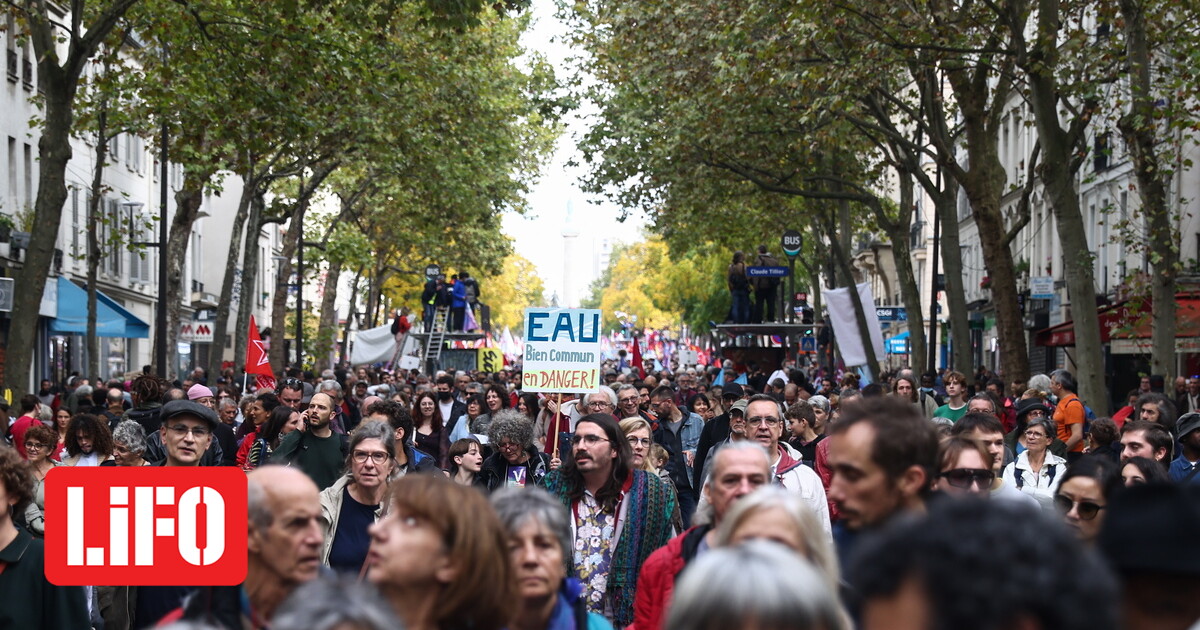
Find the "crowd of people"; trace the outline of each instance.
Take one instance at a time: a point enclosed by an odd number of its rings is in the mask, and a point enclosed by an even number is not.
[[[604,364],[604,386],[584,395],[522,392],[520,372],[419,374],[362,367],[311,374],[291,370],[272,391],[243,391],[228,377],[210,385],[201,371],[175,383],[144,374],[130,382],[50,384],[18,401],[0,453],[0,559],[0,628],[192,628],[637,629],[1129,628],[1190,628],[1200,617],[1200,573],[1188,540],[1200,524],[1200,412],[1152,390],[1130,398],[1131,411],[1097,418],[1065,370],[1009,384],[986,375],[893,373],[862,387],[857,376],[823,377],[788,360],[772,372],[733,364],[650,373],[619,363]],[[241,586],[52,585],[41,572],[45,519],[42,481],[55,466],[238,466],[248,473],[248,575]]]

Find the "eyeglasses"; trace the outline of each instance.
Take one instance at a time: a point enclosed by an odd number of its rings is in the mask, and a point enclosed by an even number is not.
[[[604,401],[594,401],[587,403],[587,407],[594,409],[604,409],[610,407],[611,403]]]
[[[627,438],[631,446],[639,446],[648,447],[652,444],[652,440],[648,438],[631,438]]]
[[[496,444],[497,448],[501,450],[515,450],[519,448],[519,444],[515,442],[500,442]]]
[[[1047,434],[1039,431],[1026,431],[1024,434],[1027,439],[1041,439],[1047,437]]]
[[[28,451],[33,450],[40,450],[46,446],[46,445],[39,443],[28,443],[28,441],[25,445],[25,449]]]
[[[1084,501],[1075,501],[1063,495],[1056,495],[1053,500],[1054,505],[1059,512],[1064,515],[1068,514],[1074,508],[1079,519],[1084,520],[1091,520],[1095,518],[1100,511],[1106,507],[1092,502]]]
[[[945,478],[951,486],[959,488],[971,488],[973,483],[980,489],[990,487],[996,477],[992,470],[978,469],[960,468],[950,470],[940,473],[940,477]]]
[[[596,435],[584,435],[576,434],[572,436],[571,443],[574,445],[578,445],[582,442],[589,447],[594,446],[600,442],[611,442],[607,439]]]
[[[385,452],[369,452],[359,451],[355,450],[353,454],[353,458],[355,462],[361,464],[366,462],[368,458],[377,465],[382,465],[389,459],[389,455]]]
[[[770,426],[776,426],[780,424],[781,420],[777,417],[758,416],[745,419],[747,424],[753,426],[763,425]]]
[[[640,398],[636,396],[632,396],[619,399],[619,405],[624,406],[631,403],[636,403]]]
[[[190,428],[184,425],[176,425],[168,428],[176,437],[183,437],[190,433],[197,439],[203,438],[208,436],[212,433],[208,428],[199,426]]]

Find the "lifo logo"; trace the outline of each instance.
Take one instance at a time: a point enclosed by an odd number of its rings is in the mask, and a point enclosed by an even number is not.
[[[237,585],[245,579],[247,563],[247,483],[244,471],[233,467],[54,467],[45,478],[45,576],[56,585]]]

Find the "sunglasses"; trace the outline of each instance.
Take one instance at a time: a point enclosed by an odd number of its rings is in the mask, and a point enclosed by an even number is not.
[[[969,489],[974,484],[981,489],[990,487],[995,478],[995,474],[992,470],[978,469],[960,468],[942,472],[939,476],[946,479],[951,486],[958,488]]]
[[[1091,520],[1095,518],[1100,511],[1106,507],[1095,503],[1086,501],[1080,502],[1075,501],[1063,495],[1056,495],[1053,500],[1055,508],[1062,514],[1066,516],[1074,507],[1080,520]]]

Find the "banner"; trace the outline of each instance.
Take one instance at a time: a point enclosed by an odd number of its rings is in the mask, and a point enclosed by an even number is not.
[[[529,392],[590,393],[596,391],[600,383],[601,346],[600,342],[601,312],[596,309],[531,308],[525,310],[524,335],[523,390]]]
[[[485,348],[478,348],[477,370],[481,372],[489,372],[491,373],[498,372],[504,368],[504,360],[501,351],[497,348]]]
[[[396,341],[395,336],[391,331],[391,323],[365,330],[358,330],[355,335],[351,351],[350,362],[353,366],[391,361],[396,353]]]
[[[829,320],[837,339],[837,343],[846,366],[858,366],[867,364],[865,348],[863,344],[864,339],[869,338],[878,360],[884,358],[884,347],[882,331],[874,304],[872,292],[869,284],[863,283],[856,286],[865,311],[869,335],[860,334],[851,297],[848,288],[828,289],[823,293],[829,313]],[[879,366],[868,366],[872,374]]]
[[[269,362],[268,348],[261,338],[253,315],[250,315],[248,343],[246,351],[245,370],[246,374],[257,374],[256,384],[259,389],[275,389],[275,378]]]

